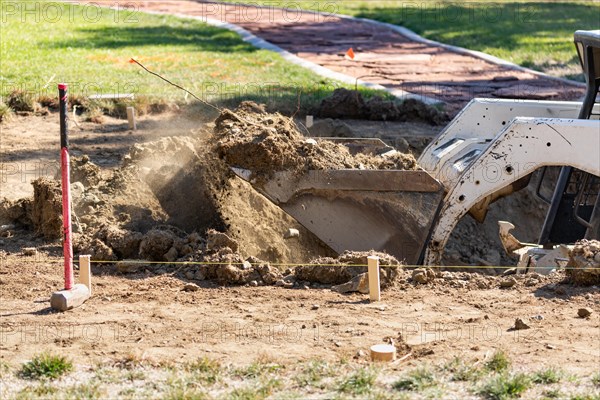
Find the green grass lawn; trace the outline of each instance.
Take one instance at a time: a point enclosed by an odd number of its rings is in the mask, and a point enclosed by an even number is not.
[[[17,11],[5,8],[8,3],[2,2],[2,22],[0,26],[0,95],[5,96],[15,89],[24,90],[37,97],[44,95],[57,96],[57,82],[69,82],[71,94],[86,96],[94,94],[133,93],[181,102],[185,96],[184,92],[169,85],[128,61],[133,57],[148,67],[203,98],[225,101],[243,98],[278,103],[289,109],[296,109],[298,102],[298,94],[302,95],[302,106],[307,107],[332,91],[335,82],[326,80],[303,68],[291,64],[273,52],[257,49],[241,40],[237,34],[209,26],[198,21],[167,16],[136,13],[133,22],[128,12],[63,4],[48,1],[34,2],[17,1],[9,3],[17,6]],[[33,13],[21,13],[25,6]]]
[[[573,43],[573,33],[579,29],[589,30],[600,29],[600,2],[586,1],[523,1],[496,0],[462,1],[430,0],[400,1],[396,0],[382,1],[354,1],[338,0],[316,1],[259,0],[252,3],[258,3],[292,7],[299,5],[304,8],[328,13],[334,12],[382,21],[406,27],[429,39],[487,53],[523,66],[546,72],[553,75],[579,80],[583,79]]]

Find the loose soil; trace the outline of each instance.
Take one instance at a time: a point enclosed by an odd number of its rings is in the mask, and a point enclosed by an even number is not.
[[[28,184],[35,178],[38,187],[31,200],[20,200],[21,185],[3,186],[3,218],[13,218],[1,230],[0,296],[1,328],[0,357],[14,365],[43,350],[68,351],[78,364],[88,364],[121,358],[133,352],[156,360],[185,360],[204,355],[237,363],[250,363],[260,354],[273,355],[284,362],[319,357],[330,359],[350,357],[387,337],[402,337],[415,355],[406,363],[437,362],[461,355],[483,359],[496,349],[505,348],[515,363],[526,369],[538,369],[550,362],[589,376],[600,360],[599,295],[596,286],[573,286],[564,274],[515,276],[515,285],[501,289],[503,277],[461,272],[428,273],[424,285],[396,260],[384,257],[382,302],[370,304],[364,295],[331,292],[330,287],[366,272],[364,266],[366,254],[347,253],[336,258],[318,240],[229,171],[212,149],[220,143],[211,139],[215,125],[179,121],[192,127],[175,136],[167,128],[181,116],[149,116],[140,122],[140,130],[129,135],[120,120],[113,135],[136,142],[133,147],[105,141],[102,135],[74,129],[72,141],[76,150],[84,144],[90,149],[87,159],[75,150],[73,200],[76,250],[96,253],[93,267],[94,295],[81,307],[64,314],[48,309],[49,294],[62,286],[61,240],[51,239],[57,225],[48,218],[53,212],[35,206],[45,205],[56,211],[59,186],[53,173],[43,177],[25,175]],[[57,124],[42,116],[21,118],[3,126],[3,144],[10,143],[3,151],[3,159],[31,161],[32,154],[49,154],[48,124],[58,133]],[[477,231],[468,231],[469,237],[458,238],[471,247],[456,247],[470,257],[479,256]],[[405,140],[410,150],[428,136],[415,134],[428,128],[411,123]],[[516,318],[528,318],[543,315],[528,331],[511,331]],[[595,312],[588,318],[577,318],[577,309],[587,306]],[[317,269],[307,264],[311,262],[346,266]],[[403,126],[383,122],[386,135]],[[289,228],[298,229],[300,236],[284,238]],[[37,214],[48,230],[34,228]],[[104,127],[89,125],[91,130],[110,129],[110,119]],[[204,262],[206,264],[168,264],[175,261]],[[141,259],[118,264],[107,261]],[[301,264],[280,266],[273,262]],[[22,150],[12,143],[26,144]],[[259,118],[270,118],[260,111]],[[277,332],[270,336],[261,332]]]

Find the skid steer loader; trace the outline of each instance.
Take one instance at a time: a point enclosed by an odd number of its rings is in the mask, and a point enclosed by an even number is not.
[[[473,99],[425,150],[417,161],[423,170],[413,171],[381,170],[343,170],[309,171],[301,176],[287,172],[278,172],[267,182],[253,180],[252,171],[232,168],[237,175],[248,181],[260,192],[312,232],[335,251],[373,249],[387,252],[410,265],[418,264],[439,265],[446,244],[456,224],[467,212],[482,222],[492,201],[528,186],[533,171],[551,166],[562,167],[553,196],[547,199],[538,193],[550,206],[540,237],[540,244],[548,247],[561,243],[571,243],[583,237],[600,239],[600,106],[596,101],[600,83],[600,31],[577,31],[574,36],[577,50],[587,82],[587,91],[584,102],[529,101],[519,100]],[[375,140],[355,140],[346,141],[350,150],[382,154],[394,150]]]

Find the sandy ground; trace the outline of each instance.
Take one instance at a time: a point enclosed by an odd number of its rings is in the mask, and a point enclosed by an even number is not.
[[[67,351],[77,363],[88,364],[133,353],[156,359],[177,360],[206,355],[236,363],[250,362],[263,353],[285,360],[301,360],[313,357],[335,358],[353,355],[388,337],[402,336],[418,351],[407,363],[432,362],[449,359],[455,355],[482,358],[499,348],[505,349],[519,367],[535,369],[545,365],[559,365],[569,371],[588,374],[598,369],[600,361],[600,294],[597,287],[579,288],[560,283],[564,277],[560,274],[531,281],[525,276],[512,288],[500,289],[501,277],[489,277],[484,290],[477,287],[478,276],[441,278],[428,285],[414,285],[408,271],[395,287],[385,291],[381,303],[369,303],[365,295],[342,295],[319,286],[308,289],[287,289],[276,287],[221,287],[209,281],[201,282],[201,291],[187,292],[182,290],[186,281],[180,270],[150,265],[142,272],[131,275],[121,275],[113,265],[94,265],[94,294],[83,307],[64,313],[55,313],[49,307],[49,295],[63,286],[60,242],[48,242],[25,231],[16,231],[12,237],[1,238],[0,279],[0,358],[16,364],[43,350]],[[52,114],[44,117],[20,117],[2,125],[2,161],[26,166],[20,173],[3,175],[2,195],[14,198],[29,193],[28,182],[36,177],[26,172],[29,164],[53,160],[57,151],[57,118]],[[103,125],[85,124],[72,130],[72,151],[87,154],[102,167],[113,168],[132,143],[199,128],[197,122],[184,121],[172,114],[144,118],[137,133],[127,131],[122,120],[109,120]],[[520,331],[511,330],[516,317],[531,319],[531,329]],[[588,306],[595,311],[589,319],[577,318],[577,309]],[[24,247],[37,247],[36,255],[23,255]]]
[[[408,363],[436,362],[457,356],[482,359],[497,349],[505,349],[517,365],[528,371],[551,365],[558,365],[570,372],[588,374],[598,369],[600,358],[600,294],[596,288],[575,288],[557,283],[563,278],[556,275],[530,287],[523,278],[511,289],[499,289],[499,278],[486,290],[453,287],[452,280],[436,280],[435,284],[421,285],[405,283],[384,292],[380,303],[370,303],[365,295],[342,295],[326,289],[295,290],[272,287],[219,287],[208,282],[197,292],[183,292],[184,282],[174,273],[156,274],[151,271],[123,277],[110,267],[94,266],[94,295],[81,307],[65,313],[54,312],[49,307],[48,299],[51,292],[61,286],[61,259],[57,257],[58,247],[45,245],[35,257],[4,253],[0,268],[1,358],[12,363],[20,362],[43,350],[68,353],[77,363],[88,365],[132,354],[154,360],[184,360],[206,355],[228,362],[249,363],[262,353],[284,361],[304,360],[316,357],[331,359],[350,357],[387,337],[404,336],[416,355]],[[516,317],[531,319],[531,329],[511,331]],[[589,319],[577,318],[577,309],[590,306],[595,311]],[[23,240],[28,245],[37,243]]]

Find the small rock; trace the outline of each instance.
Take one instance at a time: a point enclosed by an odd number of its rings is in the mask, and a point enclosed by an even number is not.
[[[355,358],[362,358],[366,357],[367,353],[363,350],[362,349],[358,350],[355,356]]]
[[[206,238],[207,242],[206,247],[208,251],[217,251],[222,248],[226,247],[231,249],[233,252],[237,252],[239,247],[238,242],[230,237],[224,233],[211,229],[206,232]]]
[[[249,282],[249,285],[252,287],[256,287],[258,286],[258,282],[255,280],[253,280]]]
[[[489,289],[489,284],[484,280],[478,280],[477,282],[476,280],[477,287],[480,289]]]
[[[556,294],[562,295],[566,294],[566,290],[565,287],[561,286],[556,286],[555,291]]]
[[[537,279],[531,278],[525,282],[525,285],[528,287],[535,286],[540,282]]]
[[[453,280],[455,277],[453,273],[448,271],[444,271],[441,273],[441,277],[445,280]]]
[[[500,286],[502,288],[508,288],[513,286],[517,284],[517,280],[516,279],[511,277],[511,278],[506,279],[501,281]]]
[[[362,274],[358,275],[348,282],[343,284],[331,287],[331,290],[335,291],[339,293],[359,292],[363,294],[369,293],[368,280],[368,276],[366,272]]]
[[[292,282],[284,281],[284,283],[283,287],[289,289],[294,287],[294,282]]]
[[[175,247],[171,247],[168,252],[164,254],[164,259],[169,262],[174,262],[178,257],[178,253]]]
[[[516,274],[517,270],[517,268],[507,268],[502,274],[503,276],[514,275]]]
[[[22,254],[25,256],[33,256],[37,254],[37,249],[34,247],[26,247],[22,248]]]
[[[334,342],[334,344],[336,347],[340,347],[343,345],[339,342]]]
[[[321,307],[319,305],[315,304],[311,306],[311,310],[317,310]]]
[[[118,262],[116,265],[118,271],[122,273],[134,273],[138,271],[142,268],[145,268],[146,266],[139,262],[134,261],[130,260],[123,260],[122,262]]]
[[[284,237],[286,239],[292,238],[296,238],[300,236],[300,233],[298,229],[290,228],[285,232]]]
[[[556,346],[549,344],[547,344],[544,346],[548,349],[556,349]]]
[[[545,318],[541,315],[537,315],[530,317],[535,320],[540,321],[544,319]]]
[[[246,270],[248,270],[252,268],[252,264],[250,262],[246,261],[244,261],[241,266],[241,269]]]
[[[590,316],[593,312],[594,311],[590,308],[580,308],[577,313],[580,318],[586,318]]]
[[[527,319],[517,318],[515,321],[514,330],[523,330],[532,328],[529,326]]]
[[[275,286],[280,287],[281,287],[285,286],[286,282],[282,279],[280,279],[275,282]]]
[[[308,285],[304,285],[303,284],[302,289],[306,290],[310,290],[310,287]]]
[[[195,273],[192,271],[187,271],[185,274],[186,279],[187,279],[191,280],[195,278]]]
[[[434,280],[435,278],[435,274],[432,269],[426,268],[428,269],[422,268],[418,268],[414,270],[413,269],[412,277],[413,281],[414,281],[421,284],[425,284]]]
[[[200,288],[197,284],[193,283],[188,283],[184,286],[183,290],[187,292],[194,292],[199,290]]]
[[[201,271],[197,271],[194,275],[194,279],[197,280],[201,281],[205,279],[205,274]]]

